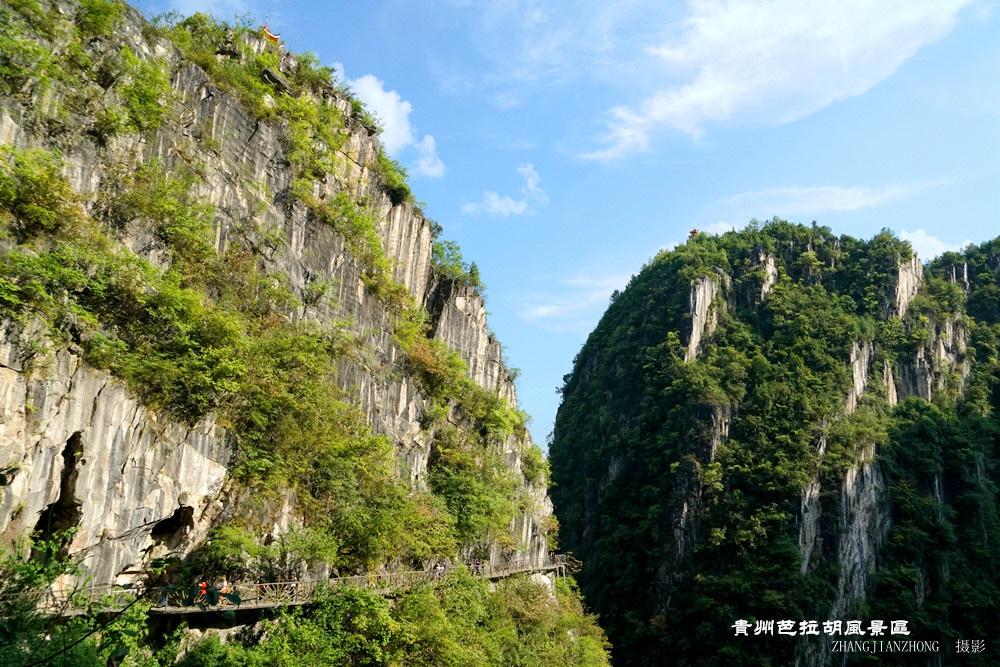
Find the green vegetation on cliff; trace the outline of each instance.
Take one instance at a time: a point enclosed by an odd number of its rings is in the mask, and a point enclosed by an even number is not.
[[[334,150],[345,142],[344,122],[336,108],[313,99],[310,86],[332,89],[331,73],[308,57],[301,59],[286,95],[260,78],[262,70],[279,65],[275,50],[255,55],[239,37],[250,28],[231,29],[200,14],[159,29],[250,107],[272,94],[278,106],[266,113],[288,119],[288,157],[299,175],[290,192],[345,238],[349,249],[363,264],[371,288],[396,314],[396,338],[410,354],[410,371],[435,401],[437,415],[451,402],[472,427],[462,432],[427,418],[441,443],[430,470],[432,494],[412,491],[394,475],[391,442],[370,432],[359,410],[334,387],[338,358],[359,353],[359,342],[343,323],[298,321],[288,316],[304,307],[281,274],[260,271],[262,251],[285,241],[250,222],[218,255],[211,238],[214,209],[193,193],[202,168],[197,164],[168,171],[159,161],[119,164],[112,172],[92,216],[85,214],[78,196],[59,174],[63,163],[55,151],[6,149],[0,160],[0,208],[9,245],[0,259],[0,311],[29,327],[32,316],[46,320],[56,341],[80,344],[91,364],[121,376],[146,403],[191,423],[215,411],[237,437],[236,478],[268,494],[294,488],[304,513],[325,541],[327,560],[333,567],[370,567],[402,557],[413,562],[453,554],[457,545],[505,537],[516,505],[510,499],[516,482],[495,453],[497,443],[523,427],[524,416],[469,379],[464,361],[439,341],[430,339],[426,312],[392,276],[392,267],[383,253],[371,202],[355,202],[341,189],[329,203],[313,196],[314,178],[341,166]],[[105,75],[119,93],[124,110],[115,131],[155,131],[172,111],[164,61],[139,58],[123,46],[119,60],[94,53],[112,73],[87,65],[78,71],[92,84]],[[42,22],[72,44],[81,37],[36,3],[27,3],[12,24],[26,40]],[[165,250],[166,271],[122,247],[116,240],[148,229]],[[101,14],[96,0],[81,8],[77,23],[86,26],[121,20],[121,6],[109,2]],[[216,59],[215,52],[227,41],[244,59]],[[53,60],[52,71],[68,67]]]
[[[280,578],[301,567],[347,573],[459,559],[459,550],[485,558],[491,549],[513,552],[523,546],[511,523],[548,479],[537,448],[525,447],[525,474],[510,469],[504,453],[525,440],[525,415],[471,379],[461,356],[433,335],[432,315],[398,282],[382,244],[382,218],[390,205],[412,208],[413,197],[400,164],[373,150],[363,165],[350,162],[343,147],[355,135],[375,130],[366,112],[309,53],[289,60],[245,25],[228,26],[202,14],[147,24],[116,0],[85,0],[78,5],[20,0],[0,5],[0,91],[5,112],[22,125],[33,149],[0,146],[0,318],[11,341],[17,338],[25,372],[45,376],[54,351],[68,348],[91,365],[120,378],[145,406],[176,422],[194,424],[208,417],[224,428],[233,452],[225,492],[231,496],[226,518],[185,563],[173,563],[167,576],[177,581],[222,574]],[[287,614],[273,620],[260,641],[223,647],[209,643],[193,649],[189,661],[218,652],[222,664],[342,664],[606,664],[606,641],[572,588],[561,588],[553,599],[528,580],[513,580],[488,593],[484,582],[458,575],[439,585],[384,598],[363,592],[336,593],[306,614]],[[267,226],[256,212],[219,229],[220,212],[197,192],[233,139],[209,124],[186,125],[193,111],[170,85],[195,66],[277,136],[289,175],[280,193],[242,171],[226,175],[257,212],[278,204],[342,238],[347,261],[357,262],[363,302],[374,302],[385,329],[386,362],[376,369],[367,332],[339,314],[332,281],[310,275],[301,289],[270,260],[287,246],[284,229]],[[374,432],[355,395],[336,374],[352,363],[418,390],[425,414],[411,416],[432,450],[421,484],[413,484],[389,437]],[[96,620],[79,618],[54,632],[61,642],[95,633],[65,657],[69,664],[105,664],[129,647],[129,664],[172,664],[169,645],[159,657],[130,630],[96,632]],[[0,600],[0,619],[25,618],[11,665],[45,654],[50,623]],[[433,260],[436,280],[481,290],[477,269],[463,261],[456,245],[440,242]],[[34,577],[26,587],[42,587],[54,577],[18,555],[5,560],[3,572]],[[60,150],[80,161],[79,146],[93,171],[78,180]],[[276,538],[269,535],[278,512],[290,513],[292,527]],[[123,21],[129,24],[128,44],[115,41]]]
[[[997,285],[995,242],[931,264],[902,318],[897,313],[896,287],[900,265],[910,265],[911,248],[885,230],[869,241],[834,236],[828,228],[775,221],[716,237],[702,234],[652,260],[613,301],[566,377],[551,450],[554,502],[560,517],[562,544],[586,562],[580,586],[609,629],[618,664],[782,664],[819,658],[824,648],[788,636],[734,638],[735,621],[858,619],[907,619],[914,639],[942,640],[989,637],[988,625],[1000,612],[1000,522],[997,515],[997,465],[1000,461],[997,379],[1000,333],[985,296]],[[694,305],[700,298],[710,314],[697,355],[688,360]],[[970,273],[969,315],[963,285],[951,282],[952,265],[967,261]],[[848,407],[849,397],[863,377],[864,392]],[[867,595],[856,600],[851,586],[859,586]]]

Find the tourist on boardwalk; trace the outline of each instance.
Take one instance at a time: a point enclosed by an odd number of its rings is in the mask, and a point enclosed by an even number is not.
[[[223,575],[222,580],[219,587],[219,594],[220,592],[219,601],[220,604],[227,604],[228,600],[225,595],[231,592],[230,585],[225,575]]]
[[[298,585],[298,579],[296,575],[292,573],[290,578],[289,591],[289,595],[290,599],[294,601],[296,598],[297,589]]]

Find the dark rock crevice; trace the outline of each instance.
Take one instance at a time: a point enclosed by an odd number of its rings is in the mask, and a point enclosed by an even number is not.
[[[76,486],[79,473],[78,465],[83,465],[82,457],[83,451],[82,434],[78,431],[69,438],[62,453],[63,462],[58,499],[41,513],[35,527],[34,533],[41,542],[55,540],[59,542],[58,558],[65,558],[68,553],[69,537],[65,532],[79,525],[82,515],[82,501],[76,498]]]
[[[176,547],[183,538],[194,526],[194,508],[190,506],[180,505],[172,515],[156,523],[151,530],[152,539],[163,543],[170,547]]]

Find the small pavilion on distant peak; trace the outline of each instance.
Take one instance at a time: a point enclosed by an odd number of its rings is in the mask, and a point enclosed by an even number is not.
[[[280,33],[276,34],[271,32],[269,26],[269,15],[266,15],[265,19],[265,23],[263,27],[264,36],[265,36],[267,40],[274,44],[278,44],[280,40]]]

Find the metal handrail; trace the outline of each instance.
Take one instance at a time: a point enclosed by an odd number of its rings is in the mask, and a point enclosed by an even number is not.
[[[304,604],[311,600],[320,586],[331,588],[349,585],[385,592],[408,588],[419,582],[440,580],[446,572],[453,570],[457,566],[451,566],[443,570],[438,569],[364,574],[305,581],[254,582],[230,582],[229,592],[239,594],[239,608],[260,608]],[[40,601],[39,608],[60,615],[84,608],[99,605],[106,610],[123,608],[145,594],[154,605],[151,610],[170,610],[176,613],[201,611],[201,607],[191,604],[190,586],[165,586],[146,588],[142,586],[100,585],[69,591],[49,590]],[[498,579],[524,572],[565,571],[566,555],[557,554],[538,564],[529,559],[517,559],[501,563],[469,563],[469,572],[474,576],[490,579]],[[223,608],[228,605],[233,606],[228,599],[220,595],[218,604]],[[201,594],[193,597],[195,603],[200,602]]]

